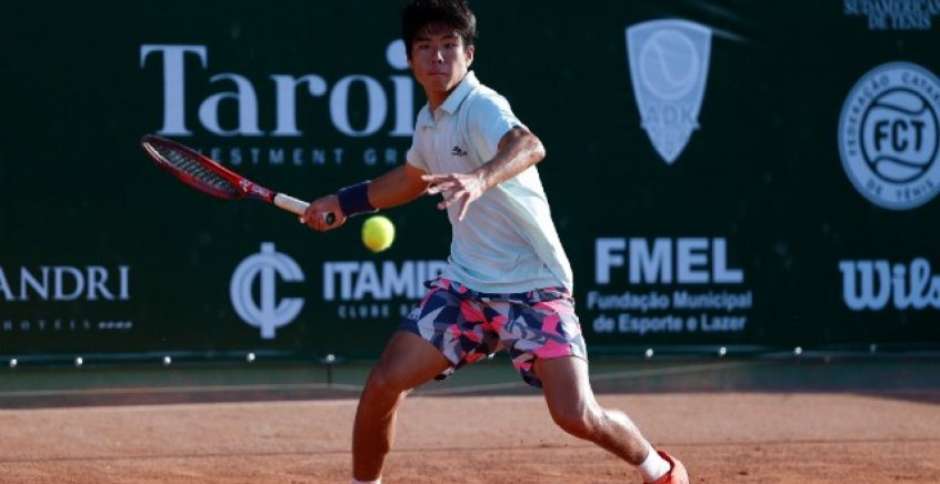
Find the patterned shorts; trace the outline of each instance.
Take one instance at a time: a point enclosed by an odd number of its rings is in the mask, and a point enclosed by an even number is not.
[[[466,364],[473,363],[504,348],[508,348],[514,366],[528,384],[538,387],[542,384],[534,373],[535,358],[548,359],[569,356],[587,358],[586,346],[574,308],[574,300],[565,288],[546,288],[523,293],[503,294],[481,293],[445,278],[439,278],[425,283],[429,290],[420,304],[402,321],[401,328],[419,335],[440,350],[453,366],[437,378],[443,379]]]

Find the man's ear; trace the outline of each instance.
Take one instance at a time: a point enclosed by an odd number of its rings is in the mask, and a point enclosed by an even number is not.
[[[466,46],[465,53],[467,61],[467,65],[468,67],[473,64],[472,63],[475,57],[475,46],[471,45],[467,47]]]

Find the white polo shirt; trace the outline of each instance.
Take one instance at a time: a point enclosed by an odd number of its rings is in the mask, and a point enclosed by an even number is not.
[[[477,291],[495,293],[514,293],[555,286],[573,287],[572,271],[552,220],[549,206],[536,168],[532,166],[513,178],[489,190],[471,204],[463,220],[457,221],[459,202],[448,207],[448,216],[452,226],[451,252],[444,276]],[[429,174],[468,173],[492,159],[497,152],[499,140],[513,127],[525,127],[515,116],[505,98],[480,83],[471,71],[432,116],[427,105],[419,112],[412,146],[407,153],[407,162]]]

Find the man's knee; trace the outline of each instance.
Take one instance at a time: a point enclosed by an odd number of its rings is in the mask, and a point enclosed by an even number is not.
[[[576,437],[589,440],[595,435],[601,416],[601,409],[595,405],[581,404],[554,409],[550,412],[555,423],[562,429],[568,433]]]
[[[374,368],[370,373],[366,383],[365,393],[381,395],[387,397],[394,397],[406,392],[409,389],[404,387],[402,378],[393,371],[380,365]]]

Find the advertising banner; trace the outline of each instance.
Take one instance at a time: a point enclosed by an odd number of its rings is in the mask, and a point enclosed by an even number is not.
[[[480,81],[507,97],[515,113],[543,142],[549,155],[538,166],[559,235],[573,267],[577,309],[590,349],[611,351],[635,345],[829,345],[867,343],[940,343],[940,64],[940,3],[934,0],[786,2],[659,1],[603,2],[493,2],[473,1],[480,32],[473,69]],[[265,350],[295,354],[373,356],[425,292],[424,282],[445,270],[450,249],[451,227],[431,196],[386,212],[398,234],[392,248],[376,254],[362,246],[360,217],[331,233],[313,233],[290,215],[257,202],[220,202],[184,187],[151,164],[137,143],[149,132],[185,143],[265,186],[309,200],[404,164],[425,93],[411,75],[399,24],[399,2],[352,1],[265,3],[239,1],[226,3],[142,2],[108,9],[71,5],[50,16],[39,6],[18,5],[5,17],[2,89],[5,95],[0,169],[0,355]]]

